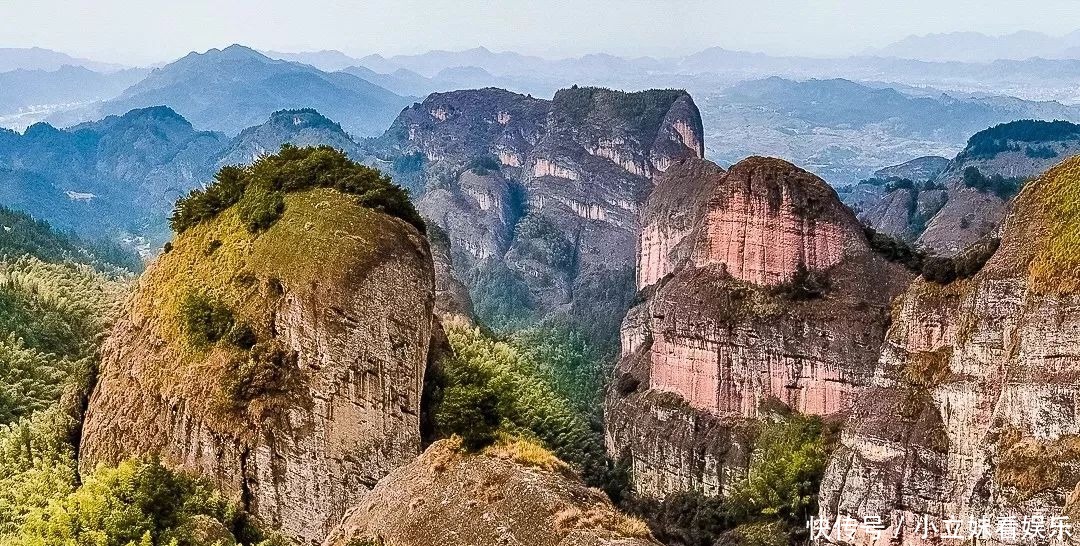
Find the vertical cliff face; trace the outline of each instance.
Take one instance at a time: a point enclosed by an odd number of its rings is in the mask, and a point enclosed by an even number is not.
[[[699,113],[690,96],[680,91],[647,91],[631,94],[588,87],[559,91],[550,102],[494,89],[434,94],[405,111],[375,146],[382,157],[397,157],[397,177],[412,180],[424,216],[446,229],[454,249],[455,270],[473,293],[479,315],[491,322],[564,316],[595,330],[615,331],[616,324],[599,324],[605,317],[620,316],[633,292],[633,265],[638,209],[653,186],[651,180],[681,158],[703,156],[702,129]]]
[[[937,522],[950,517],[1028,516],[1043,508],[1048,517],[1077,509],[1072,500],[1080,477],[1075,461],[1080,452],[1080,418],[1076,410],[1080,392],[1080,321],[1075,231],[1077,197],[1080,192],[1080,160],[1073,158],[1051,169],[1020,194],[1004,227],[1001,248],[974,278],[942,287],[917,281],[899,304],[869,392],[855,407],[839,449],[831,461],[820,494],[821,516],[881,515],[906,544],[920,541],[913,524],[925,515]]]
[[[784,161],[750,157],[726,171],[698,159],[673,165],[658,182],[642,214],[638,277],[642,302],[629,312],[622,326],[622,355],[607,403],[608,446],[616,457],[632,456],[636,485],[646,494],[657,496],[688,489],[721,494],[746,465],[746,436],[739,428],[744,419],[757,417],[763,406],[779,402],[799,412],[831,416],[849,410],[861,388],[869,384],[888,320],[887,309],[890,298],[901,290],[910,277],[869,250],[860,225],[822,180]]]
[[[127,314],[104,344],[99,382],[93,392],[83,430],[79,463],[84,471],[134,456],[160,456],[166,463],[206,476],[260,520],[306,543],[317,543],[379,478],[419,454],[420,395],[433,325],[433,271],[427,243],[421,234],[402,221],[359,206],[355,199],[328,189],[286,194],[284,215],[262,234],[251,234],[233,206],[209,221],[187,229],[141,278]]]

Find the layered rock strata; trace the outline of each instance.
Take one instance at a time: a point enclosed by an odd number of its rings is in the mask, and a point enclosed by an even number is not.
[[[589,87],[561,90],[549,101],[493,89],[436,93],[405,111],[377,144],[377,156],[414,158],[411,169],[420,169],[419,206],[426,218],[445,229],[451,241],[456,275],[470,288],[480,316],[494,325],[509,320],[569,317],[584,328],[612,334],[633,293],[633,261],[638,209],[652,187],[651,179],[681,158],[703,156],[701,116],[689,95],[680,91],[647,91],[631,94]],[[397,170],[397,178],[417,177],[415,173]]]
[[[778,402],[796,411],[828,416],[846,413],[869,383],[888,322],[888,301],[908,283],[909,274],[870,251],[859,222],[822,180],[784,161],[750,157],[726,171],[699,159],[673,165],[660,179],[643,212],[638,275],[640,303],[628,313],[621,330],[622,354],[606,407],[608,446],[614,457],[631,457],[638,490],[652,497],[686,489],[720,494],[745,472],[749,438],[741,431],[744,420],[759,417],[762,406]]]

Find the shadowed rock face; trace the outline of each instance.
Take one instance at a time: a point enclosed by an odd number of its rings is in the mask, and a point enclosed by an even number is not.
[[[377,485],[361,504],[353,508],[323,546],[347,546],[366,539],[399,546],[459,546],[513,544],[537,546],[659,546],[649,535],[645,524],[617,513],[604,493],[586,487],[566,468],[542,468],[496,454],[464,454],[448,439],[432,445],[416,460],[392,473]]]
[[[633,292],[633,269],[638,208],[652,188],[651,180],[681,158],[703,156],[701,121],[696,107],[685,91],[618,92],[600,89],[576,88],[559,91],[551,102],[495,89],[433,94],[404,112],[375,146],[382,157],[422,157],[422,167],[396,170],[396,178],[411,183],[423,214],[448,232],[458,277],[470,287],[480,317],[496,324],[508,318],[529,319],[566,316],[597,332],[614,332],[617,327],[610,317],[621,316]],[[507,317],[514,310],[522,316]]]
[[[174,238],[173,246],[142,275],[128,311],[103,346],[101,374],[89,404],[80,447],[80,464],[83,472],[130,457],[160,456],[165,463],[205,476],[264,523],[306,543],[317,543],[378,480],[420,452],[419,422],[421,390],[433,328],[433,267],[424,236],[404,222],[359,206],[353,198],[328,189],[287,194],[285,213],[267,232],[249,234],[234,207]],[[235,325],[248,325],[250,342],[227,337],[208,346],[196,343],[183,308],[195,293],[230,311]]]
[[[739,427],[744,419],[758,417],[763,403],[778,401],[800,412],[831,416],[846,412],[870,380],[888,321],[888,302],[906,285],[910,276],[870,251],[856,218],[821,179],[781,160],[749,157],[726,172],[703,160],[687,160],[673,166],[661,177],[642,213],[638,276],[641,302],[628,313],[621,330],[622,354],[606,407],[609,450],[617,457],[631,456],[636,484],[645,495],[658,496],[686,489],[720,494],[745,471],[747,438]],[[820,298],[807,299],[790,295],[801,269],[805,275],[825,276],[831,285]]]
[[[1022,191],[1005,223],[1000,249],[975,277],[942,287],[917,281],[900,300],[869,392],[856,407],[829,466],[820,493],[821,515],[835,519],[839,515],[880,515],[902,534],[904,544],[921,542],[913,524],[925,515],[936,521],[949,517],[1028,516],[1043,508],[1048,518],[1065,512],[1076,518],[1075,490],[1080,478],[1076,464],[1080,443],[1080,380],[1080,311],[1075,254],[1061,253],[1062,248],[1074,247],[1075,198],[1080,189],[1080,162],[1075,157],[1053,168]]]

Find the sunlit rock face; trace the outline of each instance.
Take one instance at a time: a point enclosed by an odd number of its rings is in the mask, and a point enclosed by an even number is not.
[[[652,497],[689,489],[718,494],[745,472],[748,439],[741,429],[745,420],[760,417],[763,406],[779,403],[799,412],[831,416],[847,413],[873,378],[877,358],[888,324],[888,303],[910,280],[909,274],[870,251],[860,224],[826,184],[817,177],[781,160],[750,157],[726,171],[706,161],[693,159],[678,162],[656,179],[657,187],[641,212],[638,266],[639,303],[627,315],[621,329],[622,355],[607,403],[608,447],[615,457],[631,457],[636,485]],[[793,287],[805,285],[808,275],[828,286],[813,296],[799,295]]]

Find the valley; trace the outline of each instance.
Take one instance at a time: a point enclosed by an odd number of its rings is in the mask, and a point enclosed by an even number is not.
[[[1072,83],[1076,34],[1052,37],[933,34],[844,57],[780,56],[712,48],[682,55],[546,57],[483,48],[388,55],[230,46],[194,52],[149,68],[131,68],[33,48],[0,50],[0,135],[0,546],[661,546],[942,545],[955,524],[961,543],[1003,546],[1074,544],[1069,520],[1080,516],[1080,114]],[[934,49],[953,40],[968,50],[951,56]],[[1028,89],[1011,84],[1042,70]]]

